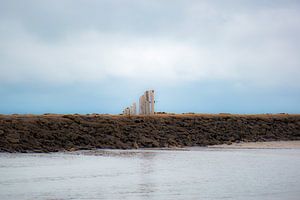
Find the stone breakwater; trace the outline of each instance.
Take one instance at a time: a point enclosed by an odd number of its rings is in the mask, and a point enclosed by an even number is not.
[[[282,115],[171,115],[137,116],[97,115],[0,115],[0,151],[5,152],[51,152],[69,150],[67,151],[99,148],[129,149],[136,148],[176,147],[195,146],[202,146],[244,141],[248,142],[286,140],[300,140],[300,115],[290,115],[284,114]]]

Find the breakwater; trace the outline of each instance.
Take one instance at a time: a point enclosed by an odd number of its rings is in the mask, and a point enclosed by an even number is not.
[[[124,149],[139,148],[174,147],[195,146],[202,146],[243,141],[252,141],[300,140],[300,115],[290,115],[286,114],[270,115],[232,115],[228,114],[210,115],[193,114],[183,115],[166,115],[142,116],[97,115],[58,115],[51,114],[47,115],[0,115],[0,151],[9,152],[53,152],[57,151],[102,148]]]

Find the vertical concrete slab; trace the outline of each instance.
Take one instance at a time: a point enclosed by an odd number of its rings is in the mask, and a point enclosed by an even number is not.
[[[155,102],[154,97],[154,90],[150,90],[148,91],[149,99],[149,113],[150,115],[154,115],[154,106]]]
[[[137,114],[136,109],[136,104],[135,101],[132,105],[132,115],[136,115]]]

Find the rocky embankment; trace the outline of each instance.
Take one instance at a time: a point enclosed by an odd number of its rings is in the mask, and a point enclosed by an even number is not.
[[[53,152],[57,151],[102,148],[116,148],[120,149],[166,147],[202,146],[243,141],[247,141],[251,142],[260,141],[293,140],[300,140],[300,115],[290,115],[285,114],[281,115],[169,115],[143,116],[90,115],[0,115],[0,151],[5,152]]]

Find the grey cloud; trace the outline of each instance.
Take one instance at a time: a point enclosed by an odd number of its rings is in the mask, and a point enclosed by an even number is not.
[[[234,80],[238,82],[242,81],[273,85],[279,84],[294,84],[298,82],[300,60],[297,54],[300,50],[300,24],[299,3],[295,1],[173,1],[142,1],[138,0],[126,1],[93,0],[89,1],[78,0],[52,1],[1,1],[0,12],[0,55],[1,81],[21,81],[25,79],[56,81],[84,81],[100,79],[111,76],[125,78],[146,78],[152,76],[169,81],[208,80]]]
[[[219,36],[223,33],[219,31],[218,27],[230,20],[232,16],[242,14],[250,14],[271,9],[276,9],[284,7],[290,9],[300,8],[298,1],[211,1],[198,1],[192,0],[188,1],[172,0],[159,1],[159,0],[150,1],[144,0],[117,0],[113,1],[107,0],[92,0],[86,1],[82,0],[44,1],[35,0],[21,1],[11,0],[11,1],[1,1],[0,14],[1,19],[16,21],[20,22],[26,30],[36,35],[45,39],[58,38],[75,31],[80,31],[90,29],[108,33],[115,32],[122,34],[147,35],[152,36],[163,35],[167,37],[185,38],[189,37],[211,39],[211,35]]]
[[[158,110],[176,112],[299,112],[300,66],[300,2],[289,0],[246,0],[240,1],[228,0],[67,0],[0,0],[0,112],[10,113],[17,112],[93,112],[97,111],[118,113],[124,105],[131,103],[144,89],[154,88],[158,93]],[[182,102],[189,102],[183,106]]]

